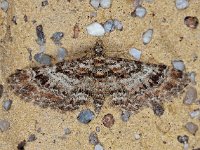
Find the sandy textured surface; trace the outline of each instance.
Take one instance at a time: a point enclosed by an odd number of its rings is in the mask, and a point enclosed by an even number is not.
[[[146,109],[135,115],[131,116],[130,120],[126,123],[122,122],[120,118],[120,110],[105,105],[100,113],[92,122],[87,125],[79,123],[76,118],[81,109],[73,112],[60,113],[55,110],[47,109],[42,109],[29,103],[26,103],[12,93],[7,87],[6,78],[17,69],[39,65],[28,59],[29,55],[27,48],[33,49],[33,55],[39,51],[39,47],[35,41],[36,37],[35,29],[37,25],[42,24],[47,41],[46,44],[46,53],[56,57],[56,47],[50,38],[54,32],[60,31],[64,32],[65,36],[62,40],[63,45],[69,52],[67,59],[82,56],[86,53],[90,53],[90,49],[94,44],[97,38],[88,35],[85,29],[87,25],[95,21],[104,22],[108,19],[112,18],[116,18],[123,22],[124,27],[124,31],[115,31],[102,37],[106,50],[106,54],[110,56],[119,56],[132,59],[128,52],[131,47],[136,47],[142,51],[142,61],[146,62],[171,64],[171,60],[179,58],[185,62],[187,71],[195,71],[197,75],[196,79],[197,83],[196,87],[199,94],[200,92],[200,64],[199,58],[194,62],[192,58],[196,55],[200,58],[200,48],[199,44],[200,36],[200,26],[196,29],[190,29],[184,25],[184,18],[189,15],[200,17],[200,1],[196,0],[190,1],[190,6],[184,10],[177,10],[173,0],[156,0],[152,3],[142,3],[147,10],[147,14],[143,19],[131,17],[132,7],[131,0],[114,0],[110,9],[99,9],[96,17],[89,19],[90,13],[95,11],[90,5],[88,0],[83,1],[75,0],[68,1],[66,0],[50,0],[47,6],[41,8],[41,0],[36,0],[32,1],[26,0],[9,0],[10,7],[7,13],[0,11],[0,83],[4,85],[5,89],[1,102],[8,98],[13,100],[12,108],[8,111],[4,111],[2,107],[0,109],[0,119],[5,119],[9,121],[11,125],[9,130],[0,134],[0,150],[12,150],[16,149],[19,142],[26,140],[30,134],[36,134],[37,140],[33,142],[28,142],[24,149],[31,150],[90,150],[95,149],[93,145],[89,144],[88,139],[89,134],[99,125],[101,131],[97,133],[100,141],[106,150],[119,150],[123,149],[130,150],[181,150],[183,146],[177,140],[177,136],[185,134],[189,136],[189,143],[190,149],[200,147],[200,129],[194,136],[187,131],[184,126],[188,121],[192,121],[200,127],[200,121],[189,117],[188,113],[198,107],[197,105],[186,106],[182,104],[184,94],[174,100],[174,102],[165,104],[165,114],[159,118],[153,114],[152,110]],[[113,127],[109,129],[103,126],[101,121],[103,116],[108,113],[112,113],[116,121]],[[154,28],[154,35],[151,43],[147,45],[143,45],[141,37],[142,33],[150,28]],[[80,33],[78,39],[73,39],[73,27],[78,22],[80,29]],[[64,139],[60,138],[64,133],[66,126],[73,132]],[[141,133],[141,140],[135,140],[134,138],[134,133]],[[11,21],[13,16],[17,16],[17,25]],[[24,15],[28,16],[28,22],[24,22]],[[41,128],[41,132],[37,132],[37,128]],[[35,19],[36,23],[32,23]]]

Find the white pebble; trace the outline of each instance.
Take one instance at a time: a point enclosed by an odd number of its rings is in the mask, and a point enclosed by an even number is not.
[[[0,4],[1,9],[5,12],[7,12],[9,5],[8,1],[7,0],[3,0]]]
[[[185,67],[184,62],[181,60],[175,60],[171,62],[173,63],[172,64],[174,68],[174,69],[182,71],[186,68]]]
[[[100,6],[105,9],[112,7],[111,6],[111,0],[101,0],[100,2]]]
[[[143,42],[144,45],[148,44],[151,40],[153,35],[153,29],[149,29],[145,32],[144,32],[142,36]]]
[[[100,0],[91,0],[90,2],[91,6],[93,6],[96,10],[98,8],[100,4]]]
[[[146,9],[143,7],[137,7],[135,10],[135,14],[136,16],[141,18],[145,16],[146,14]]]
[[[131,56],[132,56],[137,60],[139,60],[141,57],[141,51],[135,48],[131,48],[129,52]]]
[[[136,133],[134,135],[135,140],[139,140],[141,138],[140,134]]]
[[[195,109],[197,110],[193,110],[191,113],[190,111],[190,117],[193,118],[200,118],[200,109]]]
[[[188,143],[184,143],[183,148],[183,150],[188,150],[189,148],[189,144]]]
[[[179,9],[186,9],[189,5],[189,4],[188,0],[176,0],[176,8]]]
[[[114,31],[114,23],[112,19],[110,19],[106,21],[103,26],[105,30],[105,32],[108,32],[106,33]]]
[[[93,36],[103,36],[105,33],[105,31],[102,25],[96,22],[95,22],[91,24],[86,27],[88,34],[89,34]]]
[[[101,144],[96,144],[98,145],[95,145],[95,150],[104,150],[103,146],[99,145]]]
[[[122,22],[118,21],[120,20],[115,19],[113,20],[114,24],[114,28],[121,31],[123,30],[123,26]]]
[[[195,85],[196,83],[195,79],[196,75],[196,73],[195,72],[191,72],[190,74],[189,72],[189,77],[191,81],[191,83]]]

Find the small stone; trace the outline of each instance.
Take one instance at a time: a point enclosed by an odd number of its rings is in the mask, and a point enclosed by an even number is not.
[[[36,134],[31,134],[28,138],[28,142],[31,142],[36,140],[37,139],[35,135]]]
[[[127,111],[122,111],[121,116],[121,118],[123,122],[127,122],[129,119],[131,115],[131,112]]]
[[[185,25],[190,28],[195,29],[196,29],[199,23],[199,21],[197,17],[190,16],[186,16],[188,17],[185,17],[184,22]]]
[[[129,52],[131,56],[133,56],[136,60],[140,60],[141,56],[141,51],[135,48],[131,48]]]
[[[0,99],[2,97],[3,93],[3,91],[4,89],[2,84],[0,84]]]
[[[164,107],[160,104],[156,102],[152,102],[152,107],[155,115],[160,116],[162,116],[164,113]]]
[[[122,22],[118,21],[120,20],[115,19],[113,20],[114,26],[114,28],[117,30],[122,31],[123,30],[123,26]]]
[[[42,25],[38,25],[36,28],[36,32],[38,39],[36,40],[38,45],[44,45],[45,42],[46,44],[45,34],[44,36],[43,27]]]
[[[24,140],[18,144],[17,149],[20,150],[25,150],[25,148],[24,148],[26,144],[26,140]]]
[[[38,53],[34,55],[34,59],[39,63],[43,65],[50,65],[51,63],[51,57],[48,55],[44,53]]]
[[[5,12],[7,12],[8,8],[9,8],[9,4],[7,0],[3,0],[0,4],[1,9]]]
[[[11,107],[12,103],[12,100],[6,100],[5,102],[4,100],[3,106],[4,110],[8,111]]]
[[[91,6],[95,8],[95,9],[99,9],[98,8],[100,5],[100,0],[90,0],[90,2]]]
[[[113,126],[115,121],[115,120],[112,114],[107,114],[103,117],[102,121],[105,127],[109,128]]]
[[[141,135],[137,133],[135,133],[134,136],[135,140],[139,140],[141,137]]]
[[[100,132],[100,127],[98,125],[96,128],[96,132]]]
[[[144,32],[142,36],[143,42],[144,45],[148,44],[151,40],[153,35],[153,29],[149,29],[145,32]]]
[[[7,131],[10,127],[10,123],[6,120],[0,120],[0,129],[2,132]]]
[[[57,51],[57,56],[58,62],[59,62],[63,61],[67,54],[67,50],[65,48],[61,47],[59,47]]]
[[[67,135],[71,134],[71,130],[69,128],[65,128],[64,130],[64,134]]]
[[[146,14],[147,13],[145,8],[140,6],[139,7],[135,7],[137,8],[130,14],[134,17],[138,17],[143,18]]]
[[[112,7],[111,6],[111,0],[101,0],[100,2],[100,6],[105,9]]]
[[[43,6],[41,7],[47,6],[49,4],[48,1],[49,0],[43,0],[41,5]]]
[[[105,33],[105,31],[102,25],[96,22],[95,22],[91,24],[86,27],[88,34],[89,34],[93,36],[103,36]]]
[[[189,113],[191,118],[200,118],[200,109],[197,109],[193,110],[193,111]]]
[[[184,98],[183,103],[187,105],[192,105],[190,104],[194,103],[197,98],[197,92],[196,88],[190,86],[187,90],[186,93],[185,97]]]
[[[82,124],[87,124],[92,120],[94,119],[94,114],[91,110],[87,109],[86,110],[82,110],[79,114],[77,118],[79,122],[84,123]]]
[[[57,32],[53,34],[51,38],[56,45],[61,45],[61,44],[60,40],[64,37],[64,33],[62,32]]]
[[[184,136],[178,136],[177,139],[180,143],[185,144],[183,143],[188,143],[189,139],[190,138],[186,135],[182,135]]]
[[[95,144],[95,149],[93,150],[104,150],[103,146],[99,144],[97,144],[96,146]]]
[[[198,130],[198,126],[195,124],[191,122],[188,122],[185,126],[185,127],[191,134],[195,135]]]
[[[78,38],[79,36],[80,29],[78,23],[76,23],[73,30],[74,31],[73,36],[74,39]]]
[[[172,61],[173,68],[177,70],[184,71],[185,67],[184,62],[181,60],[176,60]]]
[[[195,72],[191,72],[190,74],[189,72],[189,77],[191,81],[191,82],[194,86],[196,83],[195,76],[196,78],[196,73]]]
[[[114,23],[112,19],[110,19],[106,21],[103,26],[105,30],[105,32],[108,32],[106,33],[114,31],[115,27],[114,28]]]
[[[179,9],[186,9],[189,5],[189,4],[188,0],[176,0],[175,4],[176,2],[176,8]]]
[[[15,16],[12,17],[12,21],[16,26],[17,24],[17,17]]]
[[[93,145],[97,145],[99,142],[97,134],[95,132],[91,132],[93,133],[90,133],[89,138],[89,143]]]

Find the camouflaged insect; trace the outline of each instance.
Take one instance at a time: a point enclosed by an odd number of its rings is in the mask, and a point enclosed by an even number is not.
[[[101,42],[97,42],[94,48],[94,54],[90,57],[84,57],[68,61],[60,62],[54,65],[30,68],[21,70],[18,70],[8,78],[8,82],[17,95],[26,101],[31,101],[43,107],[49,107],[66,111],[78,109],[82,105],[87,105],[93,103],[97,113],[104,104],[106,96],[109,101],[110,106],[117,106],[123,110],[135,112],[145,107],[151,107],[156,115],[162,115],[164,111],[162,105],[164,101],[171,101],[172,96],[177,96],[188,84],[190,82],[186,73],[167,66],[163,64],[153,64],[119,58],[114,58],[105,56]]]

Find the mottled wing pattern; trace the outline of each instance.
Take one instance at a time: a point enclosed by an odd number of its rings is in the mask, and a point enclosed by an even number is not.
[[[92,59],[82,58],[81,59],[73,60],[69,62],[67,61],[61,62],[55,65],[49,66],[37,67],[21,70],[17,70],[17,72],[9,77],[8,82],[10,83],[16,94],[20,95],[24,100],[28,101],[32,101],[37,104],[43,107],[47,107],[56,108],[63,110],[70,110],[77,109],[81,105],[87,103],[89,100],[90,93],[92,92],[94,82],[86,75],[92,67]]]

